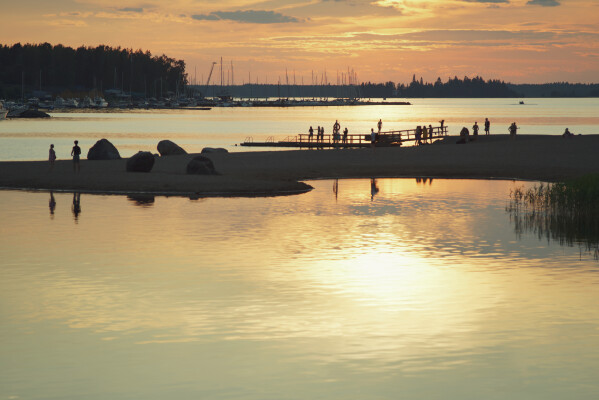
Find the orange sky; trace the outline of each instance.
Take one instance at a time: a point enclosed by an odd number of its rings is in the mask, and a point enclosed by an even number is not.
[[[292,84],[294,70],[297,83],[311,83],[313,70],[318,77],[326,70],[329,82],[336,83],[337,73],[353,67],[360,81],[381,81],[409,82],[414,74],[428,80],[478,75],[518,83],[536,83],[562,81],[579,82],[599,82],[599,1],[595,0],[253,0],[169,0],[22,0],[3,6],[0,16],[0,40],[3,44],[48,42],[73,46],[102,44],[148,50],[155,54],[163,53],[186,61],[191,78],[206,79],[212,61],[234,62],[235,84],[247,82],[250,72],[252,81],[274,83],[280,78],[284,83],[286,67]]]

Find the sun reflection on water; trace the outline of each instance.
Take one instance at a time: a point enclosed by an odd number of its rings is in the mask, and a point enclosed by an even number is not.
[[[597,367],[599,336],[599,312],[593,305],[597,302],[598,268],[594,261],[581,259],[575,250],[549,244],[525,233],[515,234],[505,208],[509,189],[516,183],[488,181],[380,179],[373,197],[371,180],[315,181],[313,193],[280,198],[227,199],[137,198],[81,195],[77,223],[73,217],[71,194],[0,192],[4,222],[0,249],[6,263],[0,269],[0,291],[3,352],[16,361],[8,368],[3,364],[0,385],[13,384],[37,362],[54,359],[53,347],[74,351],[61,337],[72,337],[84,356],[68,361],[69,369],[91,362],[103,366],[102,354],[114,354],[115,361],[140,372],[149,366],[164,373],[155,360],[167,359],[174,371],[166,376],[171,387],[180,387],[185,363],[192,362],[208,375],[196,384],[215,388],[212,378],[227,374],[252,389],[250,398],[262,398],[257,388],[301,381],[304,389],[317,382],[344,382],[347,391],[355,384],[394,393],[417,378],[439,383],[448,379],[480,387],[481,383],[497,375],[516,383],[523,372],[544,383],[550,393],[557,376],[570,388],[584,383]],[[55,372],[39,372],[35,380],[51,380],[65,371],[59,367]],[[565,371],[562,365],[584,353],[584,362]],[[146,381],[147,390],[138,385],[121,389],[151,394],[152,382]],[[329,397],[350,398],[349,393],[335,387]],[[33,353],[27,351],[38,341],[49,344]],[[95,378],[82,370],[78,375],[84,383]],[[269,375],[273,365],[287,365],[285,369]],[[546,366],[544,371],[533,370],[540,362]],[[55,204],[49,213],[48,206],[51,195]],[[25,252],[22,243],[30,243]]]

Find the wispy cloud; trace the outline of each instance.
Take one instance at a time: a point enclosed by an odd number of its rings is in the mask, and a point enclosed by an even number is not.
[[[126,12],[132,12],[141,13],[145,10],[141,7],[123,7],[125,8],[121,8],[117,9],[117,11]]]
[[[530,0],[525,4],[530,5],[537,5],[545,7],[550,7],[559,6],[560,2],[556,0]]]
[[[245,23],[264,24],[287,23],[296,23],[300,20],[291,16],[287,16],[273,11],[255,10],[238,10],[236,11],[217,11],[206,14],[196,14],[191,16],[192,19],[199,20],[206,20],[210,21],[227,20]]]
[[[485,3],[509,3],[509,0],[462,0],[466,2]]]

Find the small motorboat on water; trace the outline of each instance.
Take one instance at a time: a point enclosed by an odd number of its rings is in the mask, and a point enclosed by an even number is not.
[[[519,101],[520,106],[521,105],[524,105],[525,104],[524,101]]]

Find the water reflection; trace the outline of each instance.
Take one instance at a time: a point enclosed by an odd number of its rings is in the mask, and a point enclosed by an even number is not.
[[[370,189],[371,201],[373,201],[375,196],[376,195],[378,194],[380,190],[377,184],[377,179],[372,178],[370,181]]]
[[[155,201],[155,196],[151,195],[139,194],[132,195],[134,194],[129,194],[128,196],[127,194],[127,199],[137,206],[145,207],[149,207],[153,205]]]
[[[75,192],[74,194],[73,192],[72,211],[75,222],[78,222],[78,218],[80,213],[81,213],[81,194],[77,192]]]
[[[433,178],[416,178],[416,183],[419,184],[426,184],[428,180],[428,183],[430,185],[432,185],[433,181]]]
[[[321,398],[334,399],[375,398],[445,399],[570,398],[572,393],[595,394],[599,359],[599,275],[593,261],[579,260],[572,248],[539,244],[537,238],[523,231],[517,241],[505,209],[505,199],[513,183],[437,179],[434,186],[410,179],[367,179],[309,182],[316,189],[298,196],[263,198],[211,198],[194,201],[183,198],[158,198],[151,207],[137,207],[134,198],[85,195],[86,222],[74,226],[69,212],[50,221],[37,212],[47,199],[47,193],[0,192],[4,223],[0,243],[3,262],[0,266],[0,352],[11,362],[0,363],[0,387],[20,398],[127,398],[294,399]],[[69,204],[71,194],[59,193],[55,201]],[[24,252],[22,243],[32,243]]]
[[[50,214],[51,218],[54,218],[54,214],[56,206],[56,201],[54,196],[53,191],[50,191],[50,195],[49,206]]]
[[[534,234],[539,240],[555,241],[561,245],[573,246],[577,245],[582,249],[593,254],[595,259],[599,259],[599,216],[596,212],[590,213],[581,213],[574,210],[554,209],[541,209],[531,208],[511,201],[506,208],[515,231],[519,238],[528,233]]]

